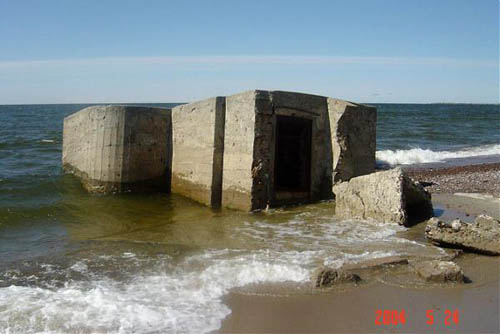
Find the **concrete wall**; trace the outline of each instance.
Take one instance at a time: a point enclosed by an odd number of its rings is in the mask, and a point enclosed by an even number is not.
[[[222,198],[222,206],[245,210],[247,211],[252,210],[252,192],[253,184],[252,169],[257,167],[254,164],[254,151],[256,108],[256,91],[250,91],[226,97],[225,133],[224,144],[224,158],[223,175]]]
[[[368,174],[375,171],[376,135],[376,121],[377,119],[376,108],[336,99],[328,98],[328,108],[330,116],[330,126],[332,130],[332,134],[331,139],[332,143],[333,163],[333,179],[334,183],[342,181],[346,181],[354,177]]]
[[[225,97],[217,97],[206,100],[179,106],[172,109],[173,154],[172,161],[172,191],[188,197],[206,205],[218,208],[221,204],[222,178],[224,139]]]
[[[64,122],[62,163],[65,170],[75,173],[82,179],[83,184],[89,191],[105,193],[154,188],[168,190],[171,141],[170,135],[171,129],[170,109],[123,106],[94,106],[82,110],[65,118]]]

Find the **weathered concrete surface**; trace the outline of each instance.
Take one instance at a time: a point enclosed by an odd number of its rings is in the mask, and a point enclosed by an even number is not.
[[[441,221],[437,218],[430,219],[426,226],[425,233],[426,237],[436,244],[446,246],[457,247],[469,251],[494,255],[500,255],[500,221],[486,215],[482,215],[476,218],[475,223],[470,224],[461,221],[457,219],[450,223]]]
[[[389,256],[385,257],[370,259],[356,263],[348,264],[342,266],[341,270],[347,270],[368,269],[376,269],[387,266],[404,265],[408,264],[408,258],[401,256]]]
[[[344,180],[373,171],[375,164],[375,132],[376,112],[374,108],[314,95],[279,91],[262,91],[256,90],[226,97],[226,105],[222,205],[228,207],[251,211],[292,203],[301,203],[332,198],[333,174],[339,180]],[[294,164],[299,164],[308,170],[301,176],[300,189],[286,189],[277,180],[285,171],[279,167],[280,161],[286,161],[286,156],[293,156],[294,151],[301,150],[299,156],[303,161],[290,161],[289,168],[295,168]],[[277,135],[280,127],[292,126],[296,119],[304,129],[310,132],[310,148],[305,148],[300,145],[294,146],[281,145]],[[337,135],[332,136],[331,127],[335,127]],[[336,155],[332,152],[332,146],[338,147]]]
[[[464,282],[464,275],[461,268],[453,262],[449,261],[432,260],[430,261],[425,261],[419,262],[414,265],[415,271],[426,280],[432,282]]]
[[[225,133],[224,148],[223,184],[222,197],[222,205],[226,207],[241,209],[247,211],[254,209],[259,205],[252,203],[253,174],[251,170],[260,167],[264,162],[254,164],[254,148],[255,132],[257,91],[248,92],[226,97]]]
[[[399,167],[392,170],[379,172],[353,178],[349,181],[340,183],[333,187],[333,191],[335,195],[336,211],[336,215],[345,219],[353,218],[362,219],[373,219],[379,221],[392,222],[407,226],[410,222],[410,216],[417,216],[423,218],[428,218],[432,216],[433,212],[430,194],[422,187],[416,184],[409,178],[404,173]]]
[[[89,107],[69,116],[64,119],[63,144],[62,162],[64,170],[71,172],[80,177],[84,186],[88,191],[102,193],[156,189],[163,190],[168,190],[169,180],[171,117],[169,109],[128,106],[109,105]]]
[[[224,149],[225,97],[218,97],[175,107],[172,110],[173,153],[172,160],[172,191],[180,194],[212,207],[217,207],[221,206],[223,154]]]
[[[171,179],[172,191],[213,207],[223,206],[251,211],[290,204],[304,203],[333,198],[332,187],[334,181],[344,181],[357,176],[372,172],[375,165],[375,138],[376,116],[375,108],[315,95],[290,92],[253,90],[227,97],[217,97],[176,107],[169,113],[151,108],[112,106],[92,107],[65,119],[65,147],[63,157],[64,169],[70,169],[83,178],[88,190],[100,192],[111,192],[129,190],[134,186],[149,183],[167,188]]]
[[[346,101],[330,98],[328,98],[328,106],[330,121],[332,143],[333,163],[333,183],[349,180],[354,177],[371,173],[375,171],[376,159],[375,161],[376,145],[376,124],[377,116],[375,108]]]
[[[352,273],[346,272],[342,270],[325,267],[320,267],[314,271],[311,278],[313,286],[313,288],[327,288],[340,283],[356,283],[362,280],[358,275]]]

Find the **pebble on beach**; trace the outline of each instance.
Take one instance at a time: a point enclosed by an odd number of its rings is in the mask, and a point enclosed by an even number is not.
[[[407,170],[408,175],[415,180],[426,186],[425,188],[432,193],[448,193],[452,194],[457,192],[470,193],[487,193],[500,198],[500,163],[491,163],[489,164],[459,166],[440,168],[411,168]]]

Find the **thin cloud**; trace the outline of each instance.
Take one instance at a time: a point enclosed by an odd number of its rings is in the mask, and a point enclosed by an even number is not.
[[[498,62],[489,60],[479,59],[446,58],[432,57],[374,57],[352,56],[284,56],[280,55],[274,56],[243,56],[173,56],[151,57],[112,57],[69,59],[31,60],[9,61],[0,61],[0,69],[11,69],[31,67],[71,66],[106,65],[110,64],[125,65],[242,65],[246,64],[277,65],[320,65],[353,64],[378,65],[402,65],[425,66],[453,66],[476,67],[489,67],[498,68]]]

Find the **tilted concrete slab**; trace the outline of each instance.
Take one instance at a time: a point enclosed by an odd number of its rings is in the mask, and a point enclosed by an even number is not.
[[[158,189],[167,190],[170,183],[169,175],[171,148],[171,115],[169,109],[128,106],[107,105],[89,107],[69,116],[64,119],[62,163],[64,170],[71,172],[80,177],[85,188],[91,192],[105,193],[135,190]]]

